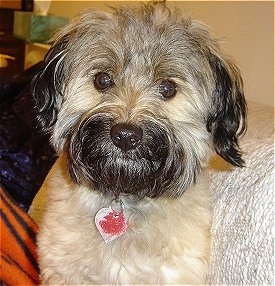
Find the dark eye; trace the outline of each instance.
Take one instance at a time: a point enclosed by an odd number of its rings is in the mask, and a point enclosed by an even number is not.
[[[165,98],[170,98],[176,95],[177,91],[177,89],[176,85],[173,81],[167,80],[165,80],[161,82],[159,86],[159,93]]]
[[[100,91],[104,91],[106,90],[113,85],[113,82],[111,77],[108,73],[104,72],[100,72],[96,74],[94,78],[94,85],[96,89]]]

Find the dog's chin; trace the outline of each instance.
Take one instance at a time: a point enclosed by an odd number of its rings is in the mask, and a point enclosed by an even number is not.
[[[150,121],[143,121],[140,125],[143,130],[143,136],[141,144],[134,149],[126,151],[121,150],[114,145],[110,137],[110,130],[115,120],[107,114],[98,114],[84,119],[76,128],[68,140],[67,148],[68,156],[68,165],[71,176],[76,183],[88,185],[104,193],[110,193],[117,197],[122,193],[127,194],[135,195],[141,198],[146,196],[151,197],[158,197],[163,195],[175,197],[179,195],[170,190],[179,189],[173,184],[178,184],[178,180],[184,174],[184,150],[176,141],[171,134],[154,122]]]

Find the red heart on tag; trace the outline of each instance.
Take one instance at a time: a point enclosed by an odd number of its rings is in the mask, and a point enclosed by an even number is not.
[[[95,223],[98,230],[105,242],[107,242],[111,241],[125,233],[128,229],[128,225],[127,223],[123,212],[116,212],[110,208],[101,208],[97,213],[95,217]]]

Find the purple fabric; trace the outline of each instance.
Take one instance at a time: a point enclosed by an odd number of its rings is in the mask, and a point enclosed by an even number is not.
[[[36,67],[26,71],[22,75],[14,77],[7,82],[0,82],[0,179],[1,185],[14,199],[24,210],[28,209],[35,195],[43,182],[44,179],[56,158],[55,153],[49,142],[49,135],[41,134],[35,129],[35,114],[33,101],[28,89],[28,85],[39,66],[38,64]]]

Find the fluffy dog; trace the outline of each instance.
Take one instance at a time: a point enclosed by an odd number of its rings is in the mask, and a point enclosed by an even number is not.
[[[213,150],[227,161],[236,166],[244,166],[238,146],[238,137],[245,131],[246,109],[241,78],[238,69],[221,49],[218,42],[203,24],[182,16],[162,3],[149,3],[136,8],[117,8],[108,13],[90,10],[81,14],[57,35],[44,62],[44,69],[33,79],[32,90],[39,114],[38,121],[45,132],[52,132],[51,141],[60,156],[47,178],[48,202],[38,239],[39,260],[43,284],[65,284],[72,285],[87,284],[207,284],[207,271],[209,262],[211,217],[211,196],[206,177],[203,171]]]

